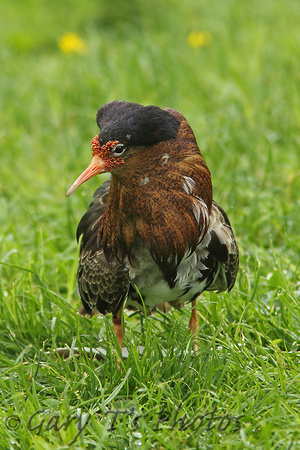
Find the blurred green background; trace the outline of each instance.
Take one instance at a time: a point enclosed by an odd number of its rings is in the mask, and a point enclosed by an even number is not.
[[[259,448],[293,447],[299,441],[298,424],[299,390],[297,386],[299,349],[299,315],[300,143],[300,10],[298,0],[229,0],[225,2],[197,0],[108,1],[80,0],[10,0],[0,6],[0,267],[0,364],[6,374],[18,373],[16,393],[28,391],[29,375],[36,371],[34,359],[43,345],[48,349],[71,342],[74,336],[85,344],[97,346],[100,323],[75,316],[79,301],[76,293],[77,247],[75,240],[76,226],[90,201],[93,192],[105,176],[94,178],[67,199],[64,193],[91,160],[90,140],[98,131],[95,118],[98,107],[111,100],[124,100],[175,108],[185,115],[195,132],[199,146],[212,173],[215,199],[228,213],[240,246],[241,266],[237,283],[232,294],[204,294],[198,308],[204,319],[201,325],[203,343],[213,335],[247,350],[241,360],[254,363],[242,369],[237,361],[224,366],[231,382],[227,385],[217,381],[212,390],[226,412],[247,414],[242,432],[199,435],[189,440],[174,431],[164,434],[165,445],[189,446],[218,444],[222,448]],[[11,392],[11,384],[2,377],[3,409],[8,413],[22,408]],[[60,396],[67,383],[75,383],[72,370],[64,379],[64,364],[57,369],[56,398]],[[47,379],[47,373],[56,363],[46,362],[40,383],[51,390],[56,379]],[[86,402],[88,397],[69,396],[68,403],[74,407]],[[198,397],[202,395],[207,374],[201,365]],[[14,438],[24,449],[30,439],[25,432]],[[214,355],[228,357],[224,342],[220,348],[216,345]],[[172,317],[177,325],[189,319],[174,311]],[[247,386],[239,386],[239,376],[248,373]],[[147,443],[161,446],[155,432]],[[136,343],[141,329],[132,322]],[[265,397],[270,394],[267,405],[256,398],[256,394]],[[105,385],[106,376],[101,371],[97,374]],[[217,371],[211,370],[211,378],[219,380]],[[122,378],[115,367],[116,384]],[[264,366],[255,359],[263,354]],[[115,385],[105,387],[108,396]],[[160,383],[166,382],[163,375],[157,375]],[[43,396],[40,392],[38,401],[43,405]],[[32,399],[32,408],[39,406]],[[96,441],[90,438],[91,449]]]

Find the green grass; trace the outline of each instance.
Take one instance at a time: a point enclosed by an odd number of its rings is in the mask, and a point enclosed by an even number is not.
[[[174,1],[54,1],[14,0],[2,4],[0,35],[1,43],[0,100],[1,104],[0,223],[0,448],[47,450],[61,448],[143,448],[297,449],[300,444],[300,368],[299,363],[300,327],[299,235],[300,223],[300,155],[299,148],[300,98],[300,8],[297,0],[209,1],[198,0]],[[67,200],[65,192],[91,159],[90,139],[98,132],[94,116],[101,105],[115,98],[178,109],[185,115],[195,131],[201,150],[212,173],[215,198],[228,213],[240,245],[241,265],[237,282],[231,294],[205,293],[199,301],[199,355],[195,358],[191,340],[187,330],[190,308],[144,319],[137,315],[126,315],[125,345],[130,353],[118,371],[111,317],[87,319],[76,314],[80,302],[76,293],[77,245],[75,239],[76,226],[101,178],[91,180]],[[107,359],[99,363],[83,356],[60,360],[47,353],[58,347],[98,347],[100,338],[108,351]],[[57,41],[66,32],[77,32],[88,47],[85,54],[65,54],[58,48]],[[210,32],[212,42],[206,47],[192,48],[187,41],[192,30]],[[138,345],[146,346],[144,354],[138,355]]]

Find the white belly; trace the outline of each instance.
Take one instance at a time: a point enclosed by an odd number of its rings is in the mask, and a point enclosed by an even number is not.
[[[201,293],[205,287],[205,280],[201,278],[201,274],[200,270],[207,269],[201,262],[196,252],[188,257],[183,258],[177,269],[177,274],[174,287],[170,288],[169,284],[165,281],[161,271],[147,250],[139,255],[137,259],[138,262],[142,261],[142,264],[138,264],[139,268],[130,266],[130,275],[132,282],[137,288],[146,305],[152,307],[165,302],[171,302],[180,299],[184,302],[192,300],[197,295]],[[131,300],[129,296],[128,303],[136,306],[136,302]]]

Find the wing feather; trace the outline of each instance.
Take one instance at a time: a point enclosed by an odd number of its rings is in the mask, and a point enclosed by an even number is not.
[[[77,276],[78,280],[78,291],[84,307],[88,313],[93,309],[98,309],[100,313],[105,314],[111,312],[115,315],[122,305],[127,296],[130,285],[128,269],[116,259],[113,259],[108,262],[106,258],[102,247],[102,243],[97,232],[101,222],[101,218],[106,208],[110,185],[110,179],[95,191],[94,198],[86,213],[82,218],[77,229],[77,240],[82,234],[78,272]]]

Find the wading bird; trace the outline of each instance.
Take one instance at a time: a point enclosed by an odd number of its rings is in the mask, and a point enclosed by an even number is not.
[[[110,172],[112,177],[96,190],[93,201],[77,227],[77,240],[82,235],[78,273],[78,289],[85,311],[90,314],[94,308],[103,314],[112,313],[114,328],[119,344],[122,350],[123,333],[121,319],[124,302],[130,306],[143,309],[143,303],[149,311],[167,303],[172,305],[191,301],[192,311],[189,327],[194,334],[198,326],[196,307],[196,299],[205,290],[221,292],[232,288],[236,279],[239,262],[238,247],[226,213],[213,199],[210,172],[199,150],[194,133],[182,114],[172,109],[161,109],[156,106],[144,106],[134,103],[119,101],[113,101],[102,106],[97,113],[97,122],[101,133],[92,139],[92,162],[67,191],[67,197],[80,185],[95,175]]]

